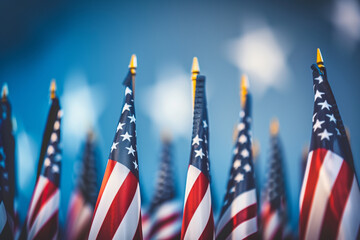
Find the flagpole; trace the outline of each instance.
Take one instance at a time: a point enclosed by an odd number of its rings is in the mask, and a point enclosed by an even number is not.
[[[137,64],[137,58],[135,54],[134,53],[131,57],[131,58],[130,62],[129,67],[132,77],[132,82],[133,98],[135,95],[135,80]]]
[[[198,58],[196,57],[193,58],[191,73],[192,73],[191,80],[192,80],[193,92],[193,107],[194,109],[195,102],[195,98],[196,84],[196,80],[197,76],[200,72],[199,64],[198,62]]]
[[[8,93],[8,87],[7,83],[4,83],[2,89],[2,102],[6,102],[7,101]]]
[[[273,135],[273,137],[278,135],[279,131],[279,122],[277,118],[275,118],[271,120],[270,127],[270,133],[272,137]]]

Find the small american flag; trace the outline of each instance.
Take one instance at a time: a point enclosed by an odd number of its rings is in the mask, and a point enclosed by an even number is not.
[[[181,234],[181,239],[214,239],[214,223],[211,198],[210,183],[210,171],[208,151],[209,147],[209,138],[208,121],[205,91],[205,77],[198,75],[196,81],[196,86],[194,110],[192,139],[190,161],[187,176],[185,195],[183,216]]]
[[[268,177],[263,194],[262,199],[261,211],[262,233],[262,238],[266,240],[271,239],[279,239],[283,238],[283,233],[286,226],[286,201],[285,188],[283,166],[283,160],[282,149],[278,132],[278,123],[275,119],[271,124],[271,153],[269,161]]]
[[[252,140],[250,128],[251,122],[251,101],[250,94],[247,94],[244,110],[240,112],[240,122],[237,127],[238,133],[237,140],[234,148],[232,164],[230,171],[230,177],[228,181],[226,194],[224,198],[223,205],[217,226],[216,239],[253,239],[257,237],[258,228],[257,223],[257,202],[252,154],[251,148]]]
[[[28,212],[25,224],[27,239],[57,239],[58,235],[58,217],[59,213],[60,191],[59,187],[60,183],[61,158],[60,141],[60,134],[61,112],[59,102],[57,98],[52,100],[51,110],[56,108],[57,112],[55,121],[51,127],[51,133],[46,152],[45,157],[39,177],[36,184]]]
[[[125,102],[122,109],[120,119],[117,126],[115,136],[111,148],[108,162],[96,204],[91,227],[89,235],[89,239],[142,239],[141,212],[141,206],[139,182],[139,172],[136,140],[134,99],[131,84],[132,76],[130,70],[124,82],[125,88]]]
[[[66,239],[70,240],[73,239],[87,239],[91,225],[92,217],[96,201],[98,189],[97,182],[96,157],[97,157],[95,140],[92,132],[89,132],[86,141],[82,160],[82,164],[78,180],[77,186],[71,198],[68,210],[66,225]]]
[[[144,239],[180,239],[181,229],[182,204],[176,197],[175,179],[171,156],[171,143],[169,139],[165,139],[163,145],[162,159],[160,165],[160,170],[158,175],[156,191],[150,205],[147,215],[150,215],[150,224],[149,229],[146,233],[144,228]]]
[[[341,117],[334,97],[327,78],[326,69],[323,67],[320,68],[315,64],[311,67],[313,71],[314,109],[312,120],[313,125],[311,141],[305,173],[300,196],[300,239],[346,239],[348,240],[360,238],[360,199],[359,186],[354,171],[352,155]]]

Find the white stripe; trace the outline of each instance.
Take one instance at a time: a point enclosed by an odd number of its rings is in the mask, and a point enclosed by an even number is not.
[[[301,209],[302,204],[304,196],[307,183],[308,179],[309,172],[312,160],[313,152],[312,150],[311,152],[309,152],[307,161],[306,168],[304,175],[302,186],[300,194],[300,203],[299,201],[300,209]]]
[[[43,205],[42,206],[33,223],[28,233],[27,239],[33,239],[38,232],[47,222],[53,215],[55,212],[59,210],[60,195],[60,191],[57,189],[50,199]]]
[[[199,239],[205,228],[209,219],[212,210],[211,207],[211,198],[210,185],[208,184],[206,192],[203,198],[192,217],[190,221],[187,229],[184,236],[184,240],[186,240]]]
[[[7,220],[7,215],[5,207],[3,201],[1,201],[0,208],[0,233],[2,232],[4,227],[5,227]]]
[[[238,225],[231,233],[226,239],[229,240],[243,239],[252,234],[256,232],[257,232],[258,228],[257,227],[257,217],[254,217]]]
[[[272,238],[278,229],[281,225],[281,218],[278,211],[276,211],[270,216],[272,217],[269,217],[268,221],[264,227],[263,239],[272,239]]]
[[[146,216],[149,213],[145,213],[146,215],[142,215],[142,225],[143,235],[144,239],[147,239],[147,235],[150,233],[151,221],[150,216]],[[141,211],[144,212],[144,210]]]
[[[360,212],[359,208],[360,198],[359,187],[355,176],[354,176],[352,185],[350,193],[346,204],[345,207],[340,225],[339,232],[337,238],[338,239],[355,240],[357,236],[356,236],[359,230],[360,224]]]
[[[29,230],[29,222],[32,217],[34,209],[38,201],[41,194],[42,194],[43,190],[47,184],[48,184],[49,180],[41,175],[40,175],[34,191],[34,194],[31,201],[27,218],[27,227]]]
[[[181,218],[180,216],[177,220],[172,223],[166,226],[161,228],[152,238],[153,239],[168,239],[176,234],[181,232],[181,227],[182,223]]]
[[[97,236],[102,224],[115,197],[119,189],[123,183],[129,172],[129,169],[123,165],[117,162],[113,169],[106,185],[94,216],[89,235],[89,239],[96,239]]]
[[[118,228],[113,237],[113,239],[133,239],[137,229],[139,221],[140,215],[141,204],[139,188],[139,184],[137,184],[137,188],[134,196],[129,207],[128,207],[127,211]]]
[[[160,205],[157,209],[152,219],[155,223],[160,220],[169,216],[175,213],[181,212],[181,204],[179,201],[175,200],[176,201],[172,201],[166,202]]]
[[[193,186],[193,185],[200,174],[202,172],[199,169],[191,165],[189,165],[187,176],[186,187],[184,203],[184,209],[189,194]]]
[[[337,177],[341,167],[343,161],[341,157],[334,153],[330,151],[328,151],[325,156],[323,163],[320,169],[319,176],[316,187],[307,223],[307,228],[305,236],[305,239],[318,239],[322,226],[324,215],[327,205],[327,203],[333,187],[333,185]]]
[[[219,233],[229,220],[239,212],[244,209],[253,204],[256,203],[256,191],[257,190],[253,189],[243,193],[235,198],[231,204],[224,213],[218,223],[217,228],[217,233]]]

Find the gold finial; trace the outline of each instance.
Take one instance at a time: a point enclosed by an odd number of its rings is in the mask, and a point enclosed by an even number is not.
[[[349,144],[351,141],[350,129],[346,126],[345,125],[345,130],[348,140]]]
[[[271,136],[275,136],[278,135],[279,129],[279,122],[277,118],[276,118],[272,119],[272,120],[270,124],[270,132]]]
[[[87,137],[90,142],[93,142],[95,139],[95,135],[94,131],[92,127],[89,127],[88,131],[87,132]]]
[[[7,101],[8,91],[8,87],[7,83],[4,83],[2,89],[2,101],[5,102]]]
[[[196,80],[197,76],[200,72],[199,64],[198,62],[198,58],[196,57],[193,58],[191,73],[192,73],[191,80],[192,78],[193,88],[193,103],[195,103],[195,98],[196,84]]]
[[[317,48],[317,57],[316,62],[319,68],[324,68],[324,64],[321,52],[319,48]]]
[[[55,79],[52,79],[50,87],[50,97],[51,99],[55,99],[56,95],[56,83]]]
[[[161,134],[161,138],[162,142],[166,143],[167,142],[171,142],[172,138],[172,133],[171,135],[170,131],[165,129],[166,130],[163,130]]]
[[[246,98],[248,92],[249,86],[249,84],[247,76],[245,75],[246,74],[242,75],[240,91],[241,101],[241,105],[243,109],[245,108]]]
[[[131,57],[131,59],[128,67],[129,67],[130,70],[132,75],[135,75],[136,74],[137,62],[137,58],[135,54],[134,53]]]
[[[255,139],[252,144],[252,148],[253,162],[255,163],[259,155],[260,151],[260,144],[259,140]]]

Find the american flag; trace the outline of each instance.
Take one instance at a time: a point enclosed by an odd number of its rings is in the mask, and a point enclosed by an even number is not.
[[[93,132],[89,132],[87,136],[82,159],[82,163],[76,189],[72,195],[71,198],[68,210],[66,225],[66,239],[70,240],[75,239],[87,239],[91,225],[92,217],[96,201],[98,189],[97,182],[96,157],[97,157],[95,140]]]
[[[244,109],[240,113],[240,122],[237,127],[238,131],[237,141],[234,148],[233,155],[232,166],[230,170],[230,177],[228,181],[226,194],[225,195],[221,212],[216,231],[216,239],[253,239],[257,238],[258,227],[257,224],[257,200],[254,173],[254,167],[252,157],[252,149],[251,151],[252,140],[250,128],[251,122],[251,99],[249,93],[247,95]]]
[[[158,174],[157,185],[155,193],[150,205],[148,213],[147,213],[150,217],[150,226],[147,232],[144,231],[144,239],[180,239],[181,229],[182,204],[176,197],[176,191],[174,173],[171,156],[171,143],[169,139],[165,139],[163,145],[162,159],[160,165],[160,170]]]
[[[61,112],[59,102],[57,98],[52,100],[51,110],[57,109],[56,119],[51,127],[51,133],[41,171],[35,187],[25,223],[25,234],[27,239],[57,239],[59,230],[58,222],[60,195],[60,179],[61,161],[60,138],[60,134]]]
[[[133,93],[131,84],[132,76],[130,70],[124,82],[125,88],[125,102],[122,109],[120,119],[117,126],[115,136],[111,148],[108,162],[96,204],[90,231],[89,239],[142,239],[141,212],[141,206],[139,182],[139,174],[137,148],[136,141],[135,120],[136,122],[135,114]]]
[[[360,239],[360,197],[358,181],[354,172],[354,164],[350,147],[339,112],[338,108],[327,78],[326,70],[320,62],[321,69],[315,64],[311,66],[313,73],[314,105],[312,134],[306,169],[300,196],[300,239]]]
[[[286,201],[284,176],[283,167],[283,158],[281,145],[279,136],[278,131],[278,120],[273,120],[270,127],[271,135],[271,153],[269,161],[268,177],[263,194],[262,199],[261,211],[262,233],[262,238],[266,240],[271,239],[279,239],[283,238],[283,233],[286,226]]]
[[[187,176],[185,195],[183,216],[181,234],[181,239],[214,239],[214,223],[211,198],[210,181],[210,170],[208,154],[209,144],[209,139],[208,120],[206,104],[205,87],[205,77],[198,75],[196,81],[196,86],[194,110],[192,139],[190,159]]]
[[[13,239],[14,219],[14,206],[15,184],[15,159],[14,155],[15,151],[15,142],[13,134],[11,114],[11,107],[5,95],[0,103],[0,239]],[[3,87],[6,88],[6,85]]]

